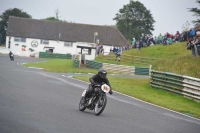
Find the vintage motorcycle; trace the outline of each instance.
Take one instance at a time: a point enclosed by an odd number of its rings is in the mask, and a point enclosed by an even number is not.
[[[105,108],[106,107],[107,99],[106,93],[109,93],[110,89],[110,87],[106,84],[102,84],[104,85],[95,85],[94,90],[94,92],[88,95],[86,99],[85,98],[85,103],[83,103],[83,99],[86,93],[86,90],[83,91],[82,96],[79,103],[79,109],[80,111],[84,111],[86,108],[90,110],[94,110],[95,115],[97,116],[101,114]]]
[[[14,54],[11,54],[10,56],[10,60],[13,61],[14,61]]]

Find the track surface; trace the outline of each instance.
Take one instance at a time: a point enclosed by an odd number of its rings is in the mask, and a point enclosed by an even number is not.
[[[15,57],[15,61],[10,61],[7,56],[0,55],[0,133],[103,133],[101,132],[108,133],[200,133],[200,120],[196,119],[149,104],[114,92],[112,96],[108,95],[108,100],[107,105],[103,113],[99,116],[94,115],[93,111],[87,110],[83,112],[78,110],[78,104],[82,91],[87,88],[88,84],[87,83],[72,79],[68,74],[54,73],[47,73],[37,69],[23,67],[18,63],[40,61],[39,59],[18,57]]]

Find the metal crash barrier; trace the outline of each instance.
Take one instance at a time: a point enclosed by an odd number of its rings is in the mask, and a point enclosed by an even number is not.
[[[180,94],[187,97],[200,101],[200,79],[187,76],[184,76],[171,73],[166,72],[154,71],[153,70],[149,72],[151,73],[150,76],[151,76],[150,85],[153,87],[170,91],[176,93]]]

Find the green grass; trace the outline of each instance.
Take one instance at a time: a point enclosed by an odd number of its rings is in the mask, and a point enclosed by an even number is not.
[[[179,95],[165,91],[163,90],[150,87],[149,83],[149,79],[144,79],[128,78],[108,77],[110,82],[113,89],[114,90],[121,93],[140,99],[166,108],[179,112],[184,113],[188,115],[188,114],[195,117],[200,118],[200,103],[190,99],[185,98]],[[80,76],[73,77],[87,82],[90,77],[84,76],[86,77]]]
[[[195,57],[197,58],[192,57],[192,53],[191,50],[187,50],[186,47],[186,42],[181,42],[183,43],[174,43],[170,45],[156,45],[151,47],[143,48],[140,52],[138,49],[134,49],[125,51],[123,51],[123,54],[135,56],[140,56],[150,58],[155,58],[159,59],[159,60],[152,63],[152,70],[155,70],[167,72],[171,72],[177,74],[190,76],[198,78],[200,78],[200,57]],[[128,65],[130,65],[139,66],[136,64],[125,62],[120,62],[120,63],[113,60],[107,60],[101,56],[100,56],[95,59],[97,61],[115,64]]]
[[[41,62],[24,64],[24,66],[29,67],[33,67],[44,68],[44,71],[49,72],[53,72],[68,73],[66,72],[71,73],[97,73],[97,70],[91,69],[86,68],[88,67],[82,67],[81,69],[79,68],[74,68],[73,65],[73,60],[67,59],[45,59],[48,61],[44,62]]]
[[[137,49],[130,50],[126,51],[123,51],[123,54],[131,55],[136,56],[141,56],[151,58],[169,59],[172,59],[188,55],[191,55],[191,51],[186,49],[186,42],[182,42],[180,43],[174,43],[170,45],[157,45],[149,47],[144,48],[143,47],[141,51],[140,51]]]

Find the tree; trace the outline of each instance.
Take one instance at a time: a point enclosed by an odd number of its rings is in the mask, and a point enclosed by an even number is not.
[[[130,3],[126,5],[121,9],[120,8],[119,13],[117,13],[115,18],[112,20],[116,20],[117,21],[116,25],[117,27],[121,32],[128,40],[132,40],[133,37],[137,39],[138,39],[144,34],[152,34],[153,29],[154,31],[154,27],[153,25],[155,21],[154,20],[150,11],[151,10],[147,10],[145,6],[141,3],[138,1],[130,1]]]
[[[49,17],[44,20],[58,21],[63,21],[58,18],[60,18],[59,13],[60,13],[59,9],[56,9],[55,14],[57,15],[54,17]]]
[[[58,21],[60,20],[54,17],[49,17],[47,18],[46,19],[46,20],[57,21]]]
[[[6,31],[5,29],[7,28],[7,24],[9,17],[9,16],[13,16],[27,18],[32,18],[31,15],[27,14],[28,13],[21,11],[23,10],[16,8],[12,8],[14,9],[9,9],[4,12],[0,15],[0,32],[2,35],[2,43],[5,43],[6,37]]]
[[[189,8],[189,11],[194,13],[194,17],[195,15],[198,19],[193,21],[193,23],[199,23],[200,21],[199,16],[200,18],[200,8],[199,10],[196,6],[196,8]],[[200,0],[196,0],[196,3],[200,4]]]
[[[182,25],[182,31],[185,32],[183,31],[188,31],[190,27],[190,23],[188,21],[186,22]]]
[[[60,11],[59,11],[58,7],[55,12],[56,16],[56,18],[58,21],[61,16],[59,16]]]

